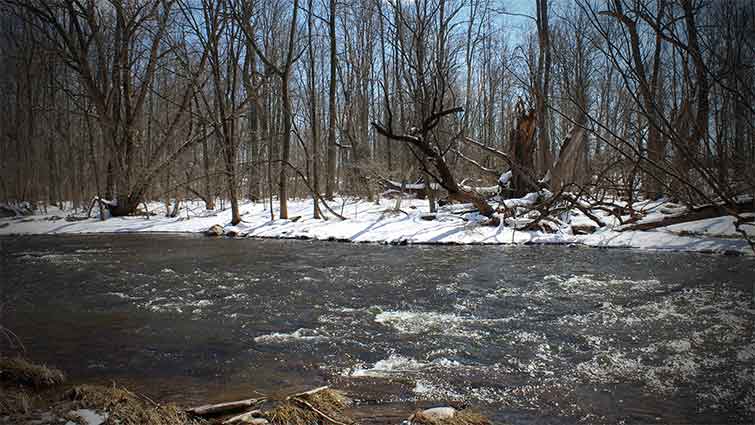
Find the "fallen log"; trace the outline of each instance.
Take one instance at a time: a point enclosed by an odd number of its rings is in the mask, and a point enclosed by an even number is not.
[[[393,181],[379,176],[378,180],[386,192],[391,193],[401,193],[414,196],[417,199],[426,199],[428,194],[427,191],[427,185],[421,180],[415,183],[405,183]],[[436,191],[440,189],[440,185],[436,184],[429,185],[431,189]]]
[[[212,416],[230,413],[249,408],[255,407],[267,400],[267,396],[262,398],[253,398],[214,404],[209,404],[187,409],[186,412],[193,415],[202,417],[203,416]]]
[[[568,193],[561,194],[564,199],[570,202],[572,206],[576,208],[580,211],[587,217],[598,225],[598,227],[605,227],[606,225],[604,221],[594,214],[590,210],[589,206],[583,205],[579,199]]]
[[[494,196],[498,194],[500,190],[500,186],[470,186],[462,184],[460,186],[463,190],[476,193],[482,196],[486,197],[490,197]]]
[[[706,219],[726,216],[731,214],[730,210],[721,205],[711,205],[713,204],[690,208],[684,212],[665,217],[659,220],[646,222],[641,222],[618,227],[616,230],[621,231],[639,231],[650,230],[667,226]],[[752,202],[736,204],[738,213],[753,212]]]

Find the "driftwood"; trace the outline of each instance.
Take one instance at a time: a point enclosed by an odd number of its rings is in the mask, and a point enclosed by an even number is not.
[[[187,409],[186,412],[193,415],[202,417],[205,416],[212,416],[224,414],[258,406],[259,405],[268,399],[264,397],[262,398],[252,398],[216,404],[209,404]]]

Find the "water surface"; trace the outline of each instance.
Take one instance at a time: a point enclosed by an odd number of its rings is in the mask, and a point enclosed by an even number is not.
[[[549,246],[387,246],[299,241],[210,239],[194,236],[102,235],[96,236],[1,237],[0,303],[3,307],[0,321],[21,336],[32,359],[63,368],[75,382],[118,382],[156,398],[194,404],[330,384],[345,390],[360,403],[354,411],[366,423],[397,423],[415,409],[463,398],[501,423],[652,422],[698,423],[753,422],[755,384],[752,290],[754,260],[707,255]]]

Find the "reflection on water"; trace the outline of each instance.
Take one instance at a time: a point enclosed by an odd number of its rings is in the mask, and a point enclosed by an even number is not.
[[[122,235],[2,238],[2,322],[22,336],[33,359],[62,367],[75,381],[117,381],[158,398],[190,403],[246,397],[254,391],[268,392],[329,384],[348,390],[360,403],[355,412],[367,423],[394,423],[417,407],[463,397],[500,422],[529,423],[616,422],[752,422],[755,403],[755,382],[752,297],[753,259],[714,256],[558,247],[396,247],[291,241],[219,240],[194,237]]]

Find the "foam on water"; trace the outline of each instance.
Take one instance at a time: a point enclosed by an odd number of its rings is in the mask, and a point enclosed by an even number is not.
[[[103,295],[107,295],[115,297],[126,300],[139,300],[143,298],[141,297],[137,297],[125,294],[126,293],[120,292],[108,292]]]
[[[433,382],[423,379],[421,379],[416,381],[413,391],[418,397],[420,399],[443,399],[447,400],[460,399],[469,399],[467,394],[462,394],[449,387],[447,384]]]
[[[290,333],[280,333],[276,332],[269,334],[261,335],[254,338],[254,342],[261,344],[281,344],[298,341],[318,341],[327,339],[327,337],[320,334],[318,330],[304,328],[300,328]]]
[[[347,370],[346,376],[357,377],[376,377],[387,378],[397,376],[405,377],[427,371],[450,370],[448,369],[458,370],[465,367],[459,361],[441,357],[428,362],[416,360],[416,359],[395,354],[391,354],[387,359],[379,360],[370,367],[358,367]]]
[[[463,317],[455,314],[449,313],[414,311],[382,311],[375,316],[375,322],[391,327],[403,334],[416,334],[439,333],[446,335],[476,339],[482,336],[480,330],[471,328],[471,326],[479,325],[481,321],[473,317]]]
[[[755,360],[755,343],[751,343],[743,348],[737,352],[737,360],[741,362],[749,362]]]
[[[421,362],[415,359],[406,357],[399,355],[392,354],[389,358],[377,361],[372,367],[366,368],[355,368],[348,374],[353,377],[388,377],[397,374],[404,374],[408,372],[416,372],[429,366],[427,363]]]
[[[57,265],[70,264],[80,264],[85,262],[76,254],[57,254],[41,253],[31,252],[29,253],[24,253],[16,257],[19,259],[31,262],[46,262]]]
[[[755,386],[752,295],[735,290],[743,285],[739,276],[718,274],[719,264],[710,264],[698,278],[661,267],[698,267],[687,258],[646,262],[648,257],[630,252],[611,265],[567,250],[559,253],[584,263],[561,261],[550,265],[536,248],[526,251],[523,258],[497,268],[494,259],[470,273],[468,265],[458,265],[458,254],[422,256],[406,265],[397,248],[355,261],[316,257],[276,263],[263,255],[261,267],[248,268],[236,260],[221,264],[197,259],[192,251],[183,262],[168,258],[119,269],[95,252],[25,251],[15,258],[36,262],[43,268],[56,270],[55,262],[97,259],[96,269],[66,283],[65,293],[76,293],[84,311],[99,298],[117,314],[137,308],[144,312],[134,317],[166,323],[196,320],[170,330],[192,336],[186,345],[203,354],[208,348],[237,370],[234,361],[269,369],[273,379],[290,379],[289,374],[334,377],[340,382],[354,378],[356,388],[366,387],[364,400],[371,400],[370,385],[380,378],[402,387],[401,398],[423,403],[460,399],[502,411],[523,409],[549,414],[588,418],[588,422],[616,423],[637,409],[642,416],[646,397],[650,412],[682,412],[698,406],[709,420],[712,411],[753,412]],[[627,409],[601,421],[608,408],[619,410],[622,397]],[[144,338],[159,336],[157,327],[144,333]],[[157,354],[145,349],[149,361]],[[228,349],[214,350],[222,342]],[[166,358],[181,355],[168,351]]]
[[[111,249],[77,249],[74,251],[78,254],[92,254],[109,253]]]

